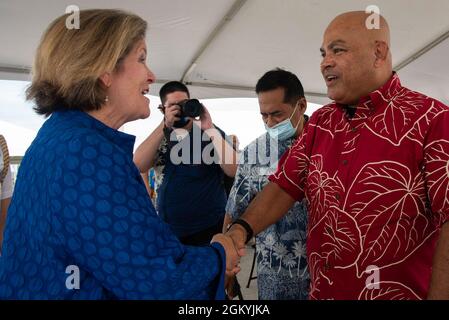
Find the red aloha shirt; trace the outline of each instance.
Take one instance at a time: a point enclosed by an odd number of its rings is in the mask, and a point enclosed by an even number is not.
[[[449,108],[438,101],[403,87],[395,73],[383,87],[361,100],[353,118],[348,117],[343,106],[335,104],[325,106],[313,114],[303,135],[281,160],[277,172],[269,178],[297,200],[306,197],[309,205],[309,219],[307,245],[307,252],[311,278],[311,299],[419,299],[426,298],[430,281],[433,254],[442,224],[449,219]]]

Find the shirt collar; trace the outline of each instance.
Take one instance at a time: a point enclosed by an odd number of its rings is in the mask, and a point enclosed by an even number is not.
[[[403,88],[400,81],[399,76],[394,71],[392,77],[385,84],[375,91],[369,94],[365,99],[367,100],[371,100],[371,103],[375,109],[377,107],[387,103]]]
[[[376,90],[372,92],[366,96],[361,98],[357,106],[358,109],[362,106],[367,106],[371,109],[377,109],[381,106],[388,103],[403,87],[402,86],[399,77],[396,72],[393,72],[391,78],[382,86]],[[341,109],[345,110],[348,106],[336,103]]]

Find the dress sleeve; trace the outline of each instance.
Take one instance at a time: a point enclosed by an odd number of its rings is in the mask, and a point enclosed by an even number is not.
[[[54,171],[49,188],[49,204],[51,211],[53,231],[68,255],[80,269],[96,278],[105,289],[120,299],[203,299],[224,298],[223,282],[225,267],[223,248],[218,244],[202,247],[188,247],[181,244],[168,226],[158,217],[132,159],[116,146],[102,140],[98,142],[98,149],[90,146],[96,137],[88,137],[88,141],[82,137],[76,141],[70,142],[82,147],[69,149]]]

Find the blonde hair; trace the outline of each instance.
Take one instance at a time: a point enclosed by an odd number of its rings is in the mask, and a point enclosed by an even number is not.
[[[147,23],[136,15],[121,10],[105,9],[80,10],[80,29],[67,29],[66,22],[68,15],[64,15],[53,21],[43,35],[35,57],[32,82],[27,91],[27,100],[34,100],[36,104],[35,112],[48,116],[53,112],[59,110],[80,110],[87,111],[100,109],[106,98],[106,91],[99,78],[105,72],[113,72],[118,70],[123,59],[132,49],[137,42],[145,37],[147,27]]]

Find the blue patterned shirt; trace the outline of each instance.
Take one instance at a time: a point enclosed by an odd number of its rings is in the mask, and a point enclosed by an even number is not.
[[[21,165],[17,182],[8,214],[0,266],[0,299],[202,299],[223,298],[224,250],[219,244],[198,248],[181,245],[168,226],[157,216],[138,171],[133,162],[134,137],[110,128],[82,111],[55,112],[45,123],[25,155]],[[76,286],[76,270],[79,275],[79,287]]]
[[[258,294],[260,300],[278,300],[307,299],[309,290],[309,276],[307,267],[305,246],[307,219],[306,205],[302,202],[296,202],[286,215],[280,220],[256,236],[256,245],[258,269]],[[266,133],[254,141],[243,150],[233,186],[227,204],[226,211],[234,220],[242,215],[255,197],[264,187],[268,182],[268,176],[276,171],[277,163],[281,156],[293,144],[293,138],[277,143]]]

